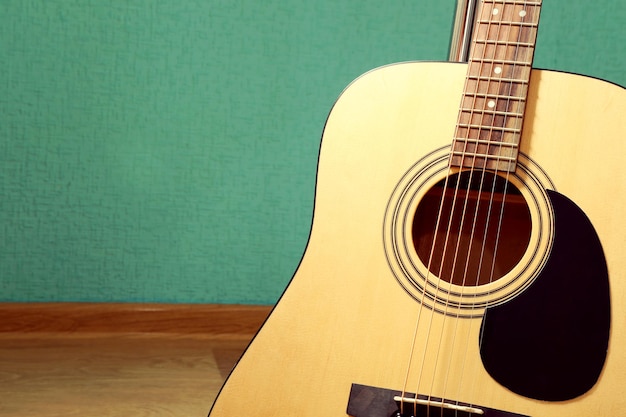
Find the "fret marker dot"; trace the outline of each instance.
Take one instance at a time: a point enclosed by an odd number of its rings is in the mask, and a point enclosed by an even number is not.
[[[527,13],[525,10],[523,10],[519,12],[519,16],[521,17],[525,17]]]
[[[488,107],[490,108],[494,108],[496,104],[494,100],[490,100],[488,103]]]
[[[494,8],[492,12],[494,14],[492,15],[497,15],[499,13],[499,9],[495,8]]]
[[[494,68],[494,72],[497,74],[501,74],[502,72],[502,67],[498,67],[500,66]]]

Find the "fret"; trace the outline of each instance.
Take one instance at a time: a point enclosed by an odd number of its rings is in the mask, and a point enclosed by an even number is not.
[[[476,159],[462,158],[458,156],[451,156],[451,164],[454,166],[477,170],[482,170],[482,169],[500,172],[511,172],[515,171],[516,167],[516,161],[496,161],[492,160]]]
[[[460,127],[457,127],[457,131],[455,137],[455,142],[464,143],[468,146],[470,146],[470,140],[476,140],[496,142],[507,143],[517,145],[519,141],[520,133],[512,133],[499,131],[498,128],[490,128],[488,127],[480,129],[474,129],[472,130]],[[485,149],[483,146],[481,149]]]
[[[464,93],[462,104],[464,106],[472,107],[477,110],[493,110],[509,112],[510,111],[516,111],[512,106],[518,106],[525,103],[525,97],[500,96],[499,98],[491,95],[482,94]],[[506,109],[500,108],[504,104],[508,105]]]
[[[484,131],[477,132],[481,134],[475,137],[470,137],[470,135],[463,135],[458,132],[454,140],[453,149],[455,151],[461,150],[471,152],[476,152],[480,149],[484,154],[497,155],[500,149],[509,148],[508,154],[512,156],[511,151],[516,152],[520,144],[515,139],[518,134],[508,134],[503,136],[498,133],[500,132],[482,130]],[[477,133],[475,130],[473,133]]]
[[[504,64],[520,66],[529,67],[532,65],[532,62],[526,61],[510,60],[490,58],[481,58],[479,59],[474,59],[473,62],[477,62],[497,64]]]
[[[502,147],[517,148],[519,144],[504,142],[487,140],[468,138],[458,138],[456,139],[465,143],[478,145],[495,146]],[[457,150],[453,152],[458,152]]]
[[[480,26],[477,28],[481,31],[477,33],[475,40],[480,44],[483,44],[489,41],[495,42],[500,41],[506,42],[509,41],[521,46],[535,39],[537,35],[537,29],[517,28],[510,27],[510,30],[501,30],[501,28],[496,26],[486,26],[482,27]],[[473,46],[477,46],[476,42]]]
[[[477,43],[492,44],[498,45],[513,46],[527,47],[530,48],[534,48],[535,45],[533,43],[513,41],[509,41],[496,39],[477,39],[473,42]]]
[[[511,162],[515,162],[517,157],[511,156],[495,155],[483,154],[474,152],[460,151],[452,151],[452,156],[459,156],[465,158],[469,157],[474,158],[474,157],[479,158],[489,159],[498,161]]]
[[[525,85],[529,85],[529,80],[525,79],[504,78],[498,77],[485,76],[477,75],[473,75],[469,74],[465,79],[472,80],[492,82],[515,83]]]
[[[475,22],[479,25],[494,26],[494,25],[517,26],[527,28],[537,28],[539,24],[534,22],[518,21],[505,21],[499,20],[497,21],[480,19]]]
[[[500,79],[496,77],[478,76],[471,76],[466,78],[466,91],[486,91],[493,90],[493,88],[489,89],[483,88],[480,87],[495,87],[499,92],[494,94],[503,93],[503,88],[507,87],[511,89],[517,88],[524,89],[528,86],[528,81],[515,79]]]
[[[496,115],[478,111],[476,112],[467,112],[459,114],[459,120],[457,124],[457,138],[464,137],[469,137],[476,132],[484,136],[484,132],[491,131],[498,131],[508,137],[511,133],[520,132],[522,116],[510,116],[504,112],[500,112]]]
[[[505,60],[512,60],[516,62],[525,61],[529,62],[532,61],[533,48],[526,46],[518,46],[514,44],[505,45],[498,43],[482,43],[480,44],[475,44],[470,53],[470,59],[474,61],[482,58],[486,59]]]
[[[512,28],[516,30],[502,30],[498,27],[478,27],[478,29],[485,29],[478,32],[475,37],[474,48],[492,48],[497,47],[501,49],[505,47],[506,44],[509,49],[513,46],[518,49],[524,48],[527,49],[534,49],[533,45],[528,45],[528,43],[534,41],[537,36],[537,29],[530,30],[523,28]]]
[[[497,119],[476,117],[471,120],[460,120],[457,125],[456,139],[460,139],[464,137],[476,139],[487,139],[487,136],[494,134],[490,139],[495,139],[499,140],[503,137],[509,138],[521,133],[521,126],[520,119],[514,118],[509,119],[501,117]]]
[[[465,86],[466,93],[470,94],[479,93],[485,95],[496,97],[498,96],[513,97],[525,97],[527,94],[528,86],[528,82],[508,81],[502,81],[492,78],[474,78],[468,77]]]
[[[451,154],[451,163],[456,166],[473,169],[487,169],[495,171],[506,171],[511,172],[515,170],[517,160],[517,156],[495,156],[478,153],[471,153],[455,152]]]
[[[464,93],[464,97],[489,99],[493,99],[497,100],[502,99],[518,101],[525,101],[526,96],[518,96],[499,94],[493,94],[477,92],[471,92],[467,91]]]
[[[535,6],[539,6],[541,5],[541,1],[537,1],[533,2],[534,1],[516,0],[510,0],[505,2],[508,5],[516,5]],[[488,4],[496,4],[500,5],[504,2],[501,0],[483,0],[483,3]]]
[[[509,43],[509,49],[513,44],[517,48],[535,49],[532,45],[527,45],[530,41],[534,41],[537,35],[537,31],[536,29],[528,31],[527,29],[522,29],[516,28],[517,30],[506,31],[498,30],[501,28],[495,27],[486,27],[478,29],[486,29],[476,34],[476,40],[474,44],[474,48],[481,47],[484,49],[486,47],[492,47],[502,45]],[[504,46],[500,46],[500,49]]]
[[[481,124],[459,123],[456,125],[461,128],[474,129],[492,131],[496,131],[504,133],[517,133],[515,134],[521,133],[521,128],[512,128],[496,126],[486,126]]]
[[[461,107],[460,111],[465,113],[476,114],[474,113],[481,114],[493,115],[504,116],[514,118],[523,118],[523,113],[510,112],[506,111],[502,111],[482,109],[479,110],[474,108],[467,108]]]

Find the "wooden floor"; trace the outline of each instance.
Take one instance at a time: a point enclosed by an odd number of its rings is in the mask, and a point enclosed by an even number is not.
[[[72,306],[72,320],[67,319],[66,306],[59,315],[57,305],[31,308],[10,305],[0,307],[0,417],[30,416],[98,417],[117,416],[133,417],[150,416],[205,417],[224,380],[252,337],[251,329],[258,327],[269,310],[265,308],[243,312],[244,320],[237,320],[237,313],[221,307],[208,311],[200,311],[210,328],[191,327],[186,319],[184,332],[176,332],[176,321],[154,320],[172,312],[169,308],[150,308],[148,313],[133,313],[132,317],[141,317],[130,325],[124,322],[124,328],[116,326],[118,308],[106,310],[107,324],[103,326],[94,311],[102,311],[101,307]],[[239,328],[234,332],[224,331],[223,323],[233,320]],[[37,318],[39,323],[48,322],[45,328],[60,329],[52,332],[35,324]],[[89,320],[75,319],[81,315]],[[136,331],[149,327],[150,331]],[[246,323],[242,332],[240,323]],[[167,323],[160,327],[154,323]],[[128,333],[125,328],[135,329]]]
[[[55,334],[38,333],[29,335],[5,333],[0,335],[0,415],[4,417],[29,416],[101,416],[182,416],[189,417],[206,415],[225,377],[248,343],[248,338],[234,338],[222,339],[198,336],[123,334],[118,333],[85,335]]]

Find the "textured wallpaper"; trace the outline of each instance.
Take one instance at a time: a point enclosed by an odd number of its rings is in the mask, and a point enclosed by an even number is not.
[[[362,1],[281,1],[221,0],[195,1],[4,0],[0,5],[0,301],[117,301],[273,303],[291,277],[306,244],[310,225],[319,140],[327,113],[342,89],[355,77],[374,66],[413,58],[445,60],[454,4],[439,1]]]
[[[398,61],[447,59],[455,0],[322,0],[307,2],[292,0],[184,0],[168,1],[146,0],[3,0],[0,4],[0,301],[125,301],[209,303],[274,303],[290,278],[305,247],[311,220],[317,154],[324,121],[337,95],[353,79],[370,68]],[[626,85],[625,3],[620,0],[546,0],[537,50],[536,66],[582,73]]]

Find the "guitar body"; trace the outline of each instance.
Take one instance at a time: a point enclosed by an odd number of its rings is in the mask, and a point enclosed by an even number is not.
[[[533,69],[520,148],[520,163],[510,180],[528,203],[532,228],[524,254],[501,279],[515,290],[491,288],[488,295],[469,289],[468,296],[488,299],[455,312],[449,304],[420,298],[419,273],[423,269],[410,242],[410,221],[427,188],[447,175],[444,166],[456,123],[467,65],[450,63],[404,63],[380,68],[363,75],[345,90],[329,115],[323,136],[319,162],[313,224],[307,249],[287,290],[227,380],[212,409],[210,417],[254,416],[345,417],[352,384],[423,394],[533,417],[579,417],[624,415],[626,407],[626,307],[626,216],[626,172],[623,168],[626,152],[626,90],[603,81],[561,73]],[[608,352],[593,364],[596,375],[576,392],[542,396],[529,387],[511,387],[498,371],[525,359],[525,350],[547,349],[562,337],[570,338],[573,350],[584,338],[599,338],[598,346]],[[515,327],[525,318],[524,309],[545,303],[546,297],[518,303],[551,279],[551,310],[546,310],[548,326],[538,331],[539,344],[512,348],[506,343],[483,346],[489,336],[497,338],[509,321],[505,309],[517,309]],[[577,334],[575,328],[563,337],[555,315],[582,321],[598,309],[606,312]],[[541,385],[543,368],[517,369]],[[453,293],[454,285],[435,281],[436,291]],[[601,277],[574,277],[586,266]],[[568,283],[588,285],[571,297]],[[595,259],[589,267],[585,254],[595,251]],[[585,363],[584,351],[571,359]],[[496,360],[489,359],[490,349],[498,351]],[[587,334],[600,327],[600,335]]]

